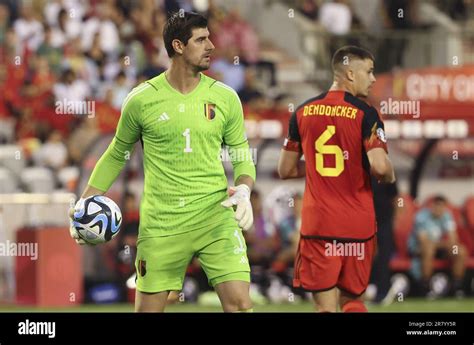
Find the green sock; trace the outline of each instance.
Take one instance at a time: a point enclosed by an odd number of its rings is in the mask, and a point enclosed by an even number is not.
[[[244,313],[251,313],[253,312],[253,308],[251,308],[249,309],[240,310],[237,312]]]

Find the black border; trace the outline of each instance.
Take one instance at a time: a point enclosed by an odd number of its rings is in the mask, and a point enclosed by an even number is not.
[[[153,314],[117,313],[0,313],[0,345],[29,344],[79,344],[83,345],[104,344],[270,344],[287,344],[291,345],[308,344],[375,344],[379,345],[424,344],[474,344],[474,313],[373,313],[361,314],[275,313],[249,313],[233,314],[211,313],[175,313]],[[56,337],[51,339],[44,335],[18,335],[18,323],[27,320],[32,321],[56,321]],[[421,329],[407,325],[411,322],[455,322],[457,326],[445,327],[429,327],[430,329],[447,330],[455,330],[457,335],[432,336],[434,335],[408,336],[405,331]]]

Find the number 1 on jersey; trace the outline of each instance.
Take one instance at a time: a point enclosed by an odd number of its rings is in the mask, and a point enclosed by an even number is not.
[[[185,153],[189,153],[192,152],[191,144],[190,133],[190,129],[188,128],[181,134],[186,138],[186,142],[184,151]]]
[[[316,156],[316,169],[321,176],[330,177],[336,177],[340,175],[344,169],[344,157],[342,149],[337,145],[325,145],[328,140],[335,134],[336,130],[334,125],[329,125],[323,133],[319,137],[315,142]],[[335,167],[324,167],[324,154],[330,154],[335,155]]]

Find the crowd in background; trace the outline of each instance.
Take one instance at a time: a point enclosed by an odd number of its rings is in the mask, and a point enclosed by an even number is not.
[[[193,1],[185,0],[109,0],[105,1],[39,0],[0,0],[0,87],[3,91],[0,95],[0,143],[15,143],[21,146],[30,165],[45,166],[56,171],[64,167],[78,165],[89,145],[102,134],[113,132],[120,116],[120,109],[123,99],[134,86],[163,72],[170,65],[161,34],[168,14],[179,9],[201,11],[208,17],[211,39],[216,47],[209,74],[235,89],[243,101],[247,118],[288,115],[288,107],[278,103],[283,93],[270,98],[266,91],[277,84],[275,63],[260,59],[260,39],[255,30],[236,10],[225,11],[210,1],[200,2],[208,4],[203,8],[196,8]],[[329,34],[334,35],[332,51],[339,46],[338,36],[342,37],[358,27],[366,29],[371,25],[359,18],[350,1],[299,0],[294,3],[302,14],[320,24]],[[424,26],[417,19],[415,2],[402,0],[381,1],[383,28],[410,29]],[[388,57],[378,59],[388,66],[400,66],[406,41],[396,39],[386,42],[388,49],[381,49]],[[442,2],[434,2],[453,18],[463,20],[466,13],[467,2],[463,0],[449,1],[449,6]],[[94,116],[77,110],[70,115],[66,106],[70,103],[78,104],[90,100],[94,101]],[[263,85],[257,76],[260,70],[266,70],[271,74],[267,85]],[[404,15],[399,19],[398,12],[402,8]],[[63,103],[64,109],[58,109],[58,102]],[[357,43],[350,40],[344,43]]]
[[[89,145],[102,134],[114,132],[119,117],[122,101],[134,86],[161,73],[171,64],[163,44],[162,32],[168,14],[180,9],[195,10],[191,1],[129,1],[123,0],[78,2],[66,0],[38,1],[15,1],[1,0],[0,5],[0,87],[3,91],[0,95],[0,121],[4,130],[0,131],[0,144],[17,144],[22,147],[29,165],[44,166],[56,171],[64,167],[78,165]],[[210,4],[205,13],[208,17],[211,39],[216,47],[209,75],[228,84],[238,92],[246,106],[256,99],[261,100],[264,95],[255,86],[255,67],[259,64],[273,68],[272,64],[259,60],[259,39],[255,31],[239,14],[238,10],[226,12]],[[74,109],[67,106],[82,104],[87,101],[93,101],[93,109]]]

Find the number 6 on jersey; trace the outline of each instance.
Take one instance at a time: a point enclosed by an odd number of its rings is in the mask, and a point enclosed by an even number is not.
[[[326,129],[319,137],[315,142],[316,156],[316,169],[321,176],[336,177],[340,175],[344,169],[344,157],[342,149],[337,145],[325,145],[328,140],[335,134],[336,130],[335,125],[328,125]],[[335,167],[324,167],[324,154],[331,154],[335,155]]]

